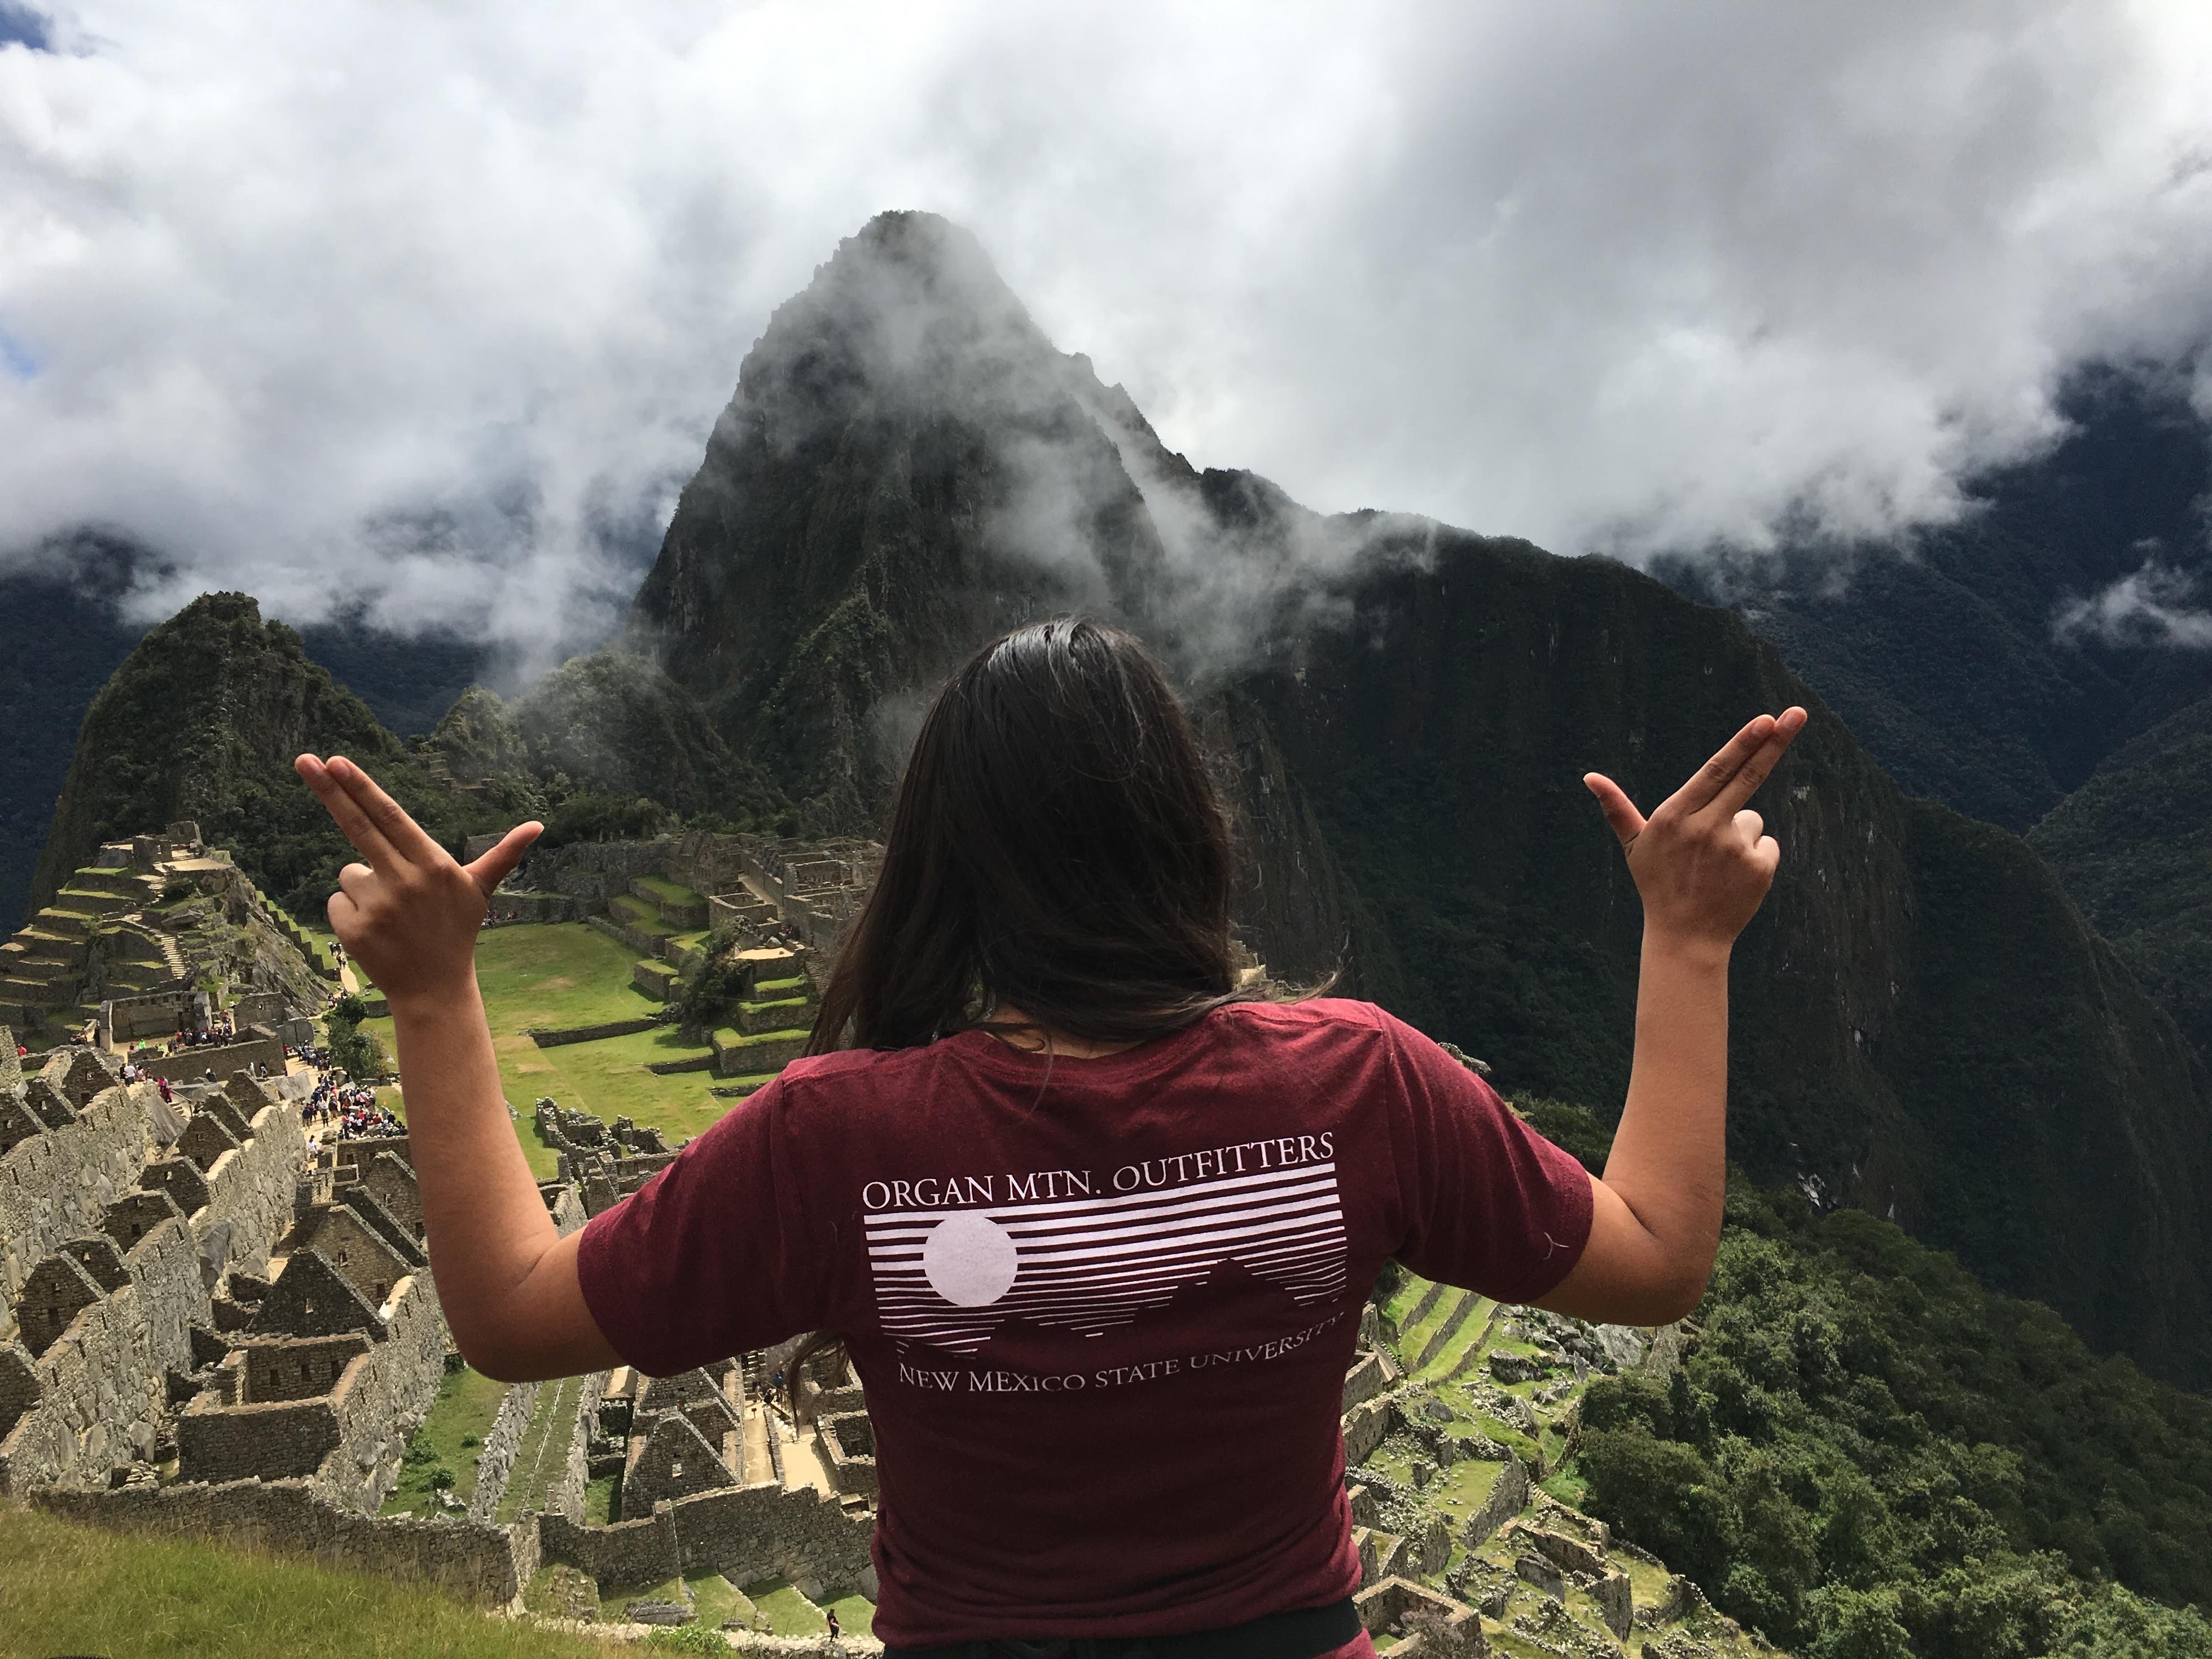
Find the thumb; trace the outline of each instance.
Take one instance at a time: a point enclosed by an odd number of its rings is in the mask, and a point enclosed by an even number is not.
[[[1646,821],[1623,790],[1606,775],[1593,772],[1584,775],[1583,782],[1595,798],[1608,823],[1625,849],[1642,831]]]
[[[487,898],[518,865],[526,851],[544,830],[543,823],[532,820],[514,828],[496,844],[465,868]]]

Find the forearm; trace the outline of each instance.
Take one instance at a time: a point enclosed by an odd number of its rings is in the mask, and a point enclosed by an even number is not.
[[[449,996],[394,1004],[393,1012],[411,1152],[424,1209],[428,1252],[441,1302],[458,1347],[478,1368],[497,1375],[514,1342],[509,1328],[527,1301],[526,1281],[559,1239],[507,1113],[484,1009],[471,974],[465,989]]]
[[[1701,1296],[1717,1247],[1725,1189],[1729,951],[1709,941],[1690,942],[1647,929],[1642,950],[1633,1064],[1627,1097],[1602,1178],[1652,1241],[1651,1272],[1691,1305]]]

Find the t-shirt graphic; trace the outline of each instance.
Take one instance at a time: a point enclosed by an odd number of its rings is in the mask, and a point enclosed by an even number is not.
[[[1304,1304],[1342,1297],[1346,1287],[1346,1242],[1335,1165],[1326,1134],[1268,1139],[1127,1165],[1109,1174],[1066,1170],[1024,1177],[978,1176],[924,1182],[871,1182],[862,1198],[896,1204],[900,1196],[981,1204],[957,1209],[903,1207],[866,1211],[865,1236],[878,1316],[886,1335],[963,1354],[975,1352],[1010,1317],[1091,1336],[1132,1322],[1231,1262]],[[1228,1172],[1167,1186],[1176,1174],[1195,1167]],[[1026,1201],[1040,1188],[1059,1196]],[[992,1204],[1002,1192],[1025,1201]]]

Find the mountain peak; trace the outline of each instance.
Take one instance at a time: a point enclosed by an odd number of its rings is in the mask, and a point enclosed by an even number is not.
[[[774,422],[844,416],[869,398],[907,404],[1031,405],[1060,390],[1066,366],[971,233],[934,213],[899,211],[877,215],[818,268],[808,287],[777,309],[740,370],[740,397]]]

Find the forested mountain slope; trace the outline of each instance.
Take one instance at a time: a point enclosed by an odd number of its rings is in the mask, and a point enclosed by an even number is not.
[[[2121,960],[2177,1019],[2203,1056],[2212,1056],[2212,696],[2206,696],[2124,744],[2029,834],[2030,843],[2050,863]]]

